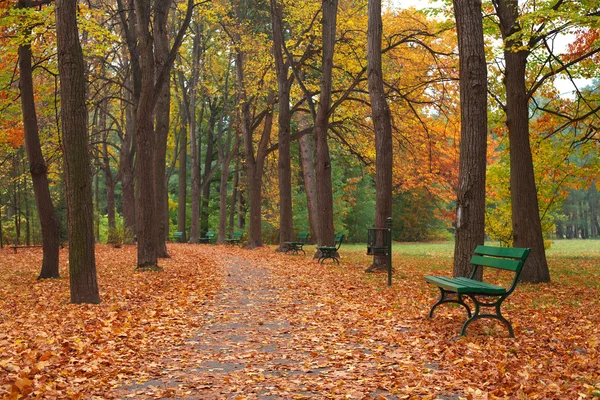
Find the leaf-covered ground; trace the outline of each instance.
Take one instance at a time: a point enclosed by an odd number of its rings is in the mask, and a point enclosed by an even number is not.
[[[465,317],[463,310],[446,306],[439,307],[433,320],[426,317],[438,291],[424,283],[423,275],[451,273],[450,255],[434,253],[395,256],[394,286],[386,288],[384,275],[363,273],[369,259],[361,252],[342,249],[342,264],[319,265],[309,256],[294,256],[275,253],[271,247],[252,251],[224,246],[169,244],[172,258],[161,260],[162,272],[135,272],[135,247],[116,249],[97,245],[97,265],[102,304],[70,306],[65,251],[61,255],[63,280],[36,281],[41,258],[41,249],[20,250],[0,249],[0,396],[7,398],[190,398],[203,399],[352,398],[479,399],[512,398],[571,399],[600,397],[600,257],[550,257],[552,284],[519,286],[504,305],[504,313],[515,329],[516,339],[507,338],[504,327],[483,321],[471,324],[467,337],[456,339]]]

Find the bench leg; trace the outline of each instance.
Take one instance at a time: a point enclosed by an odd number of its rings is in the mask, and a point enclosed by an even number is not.
[[[320,263],[323,264],[324,260],[330,258],[336,262],[339,266],[339,261],[336,256],[336,254],[337,252],[330,253],[332,252],[323,252],[321,249],[321,256],[319,259]]]
[[[476,320],[485,318],[494,319],[499,321],[503,323],[507,328],[509,333],[509,337],[514,338],[514,332],[512,327],[508,320],[502,316],[500,308],[501,304],[507,296],[502,296],[494,302],[490,303],[483,302],[477,299],[475,295],[468,295],[473,301],[475,305],[475,312],[463,325],[459,336],[465,336],[467,327],[470,323]],[[480,307],[492,307],[496,310],[494,314],[488,313],[480,314]]]
[[[429,318],[433,318],[433,313],[435,309],[440,305],[446,303],[453,303],[458,304],[466,308],[469,317],[470,319],[472,314],[468,305],[464,301],[462,295],[455,292],[448,291],[438,286],[441,292],[439,300],[434,304],[430,310],[429,314]]]

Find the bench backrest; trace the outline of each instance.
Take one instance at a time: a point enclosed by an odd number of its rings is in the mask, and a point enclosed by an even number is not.
[[[304,242],[308,239],[309,235],[309,233],[307,232],[300,232],[297,237],[297,241],[300,242]]]
[[[174,231],[173,236],[177,238],[181,238],[182,237],[184,233],[182,232],[175,232]]]
[[[338,251],[340,248],[345,236],[344,234],[336,234],[334,238],[334,245]]]
[[[475,250],[473,255],[470,260],[471,264],[475,266],[471,275],[471,279],[475,276],[476,272],[479,267],[485,267],[494,268],[512,271],[515,275],[512,286],[508,290],[509,294],[513,290],[517,283],[520,274],[526,260],[531,250],[528,248],[507,248],[479,245]]]
[[[243,234],[243,232],[234,232],[233,234],[233,238],[237,239],[241,239],[241,238]]]

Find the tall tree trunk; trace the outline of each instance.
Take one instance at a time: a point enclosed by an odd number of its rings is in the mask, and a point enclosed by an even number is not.
[[[482,5],[480,0],[471,0],[467,1],[453,0],[458,37],[460,85],[461,131],[456,220],[455,247],[453,276],[470,276],[471,270],[470,259],[476,246],[484,243],[485,227],[485,201],[487,130],[487,71],[483,35]],[[481,273],[476,277],[481,280]]]
[[[201,188],[202,186],[202,200],[200,216],[200,229],[203,235],[209,230],[209,211],[211,187],[210,182],[213,171],[212,172],[214,156],[214,133],[217,115],[216,114],[216,109],[211,109],[209,119],[208,126],[206,150],[204,161],[204,168]]]
[[[122,190],[122,209],[124,229],[133,235],[136,231],[135,194],[134,175],[135,135],[135,115],[134,106],[130,103],[133,98],[127,90],[125,94],[129,100],[124,106],[126,115],[125,128],[125,133],[120,148],[119,162]]]
[[[303,177],[304,187],[306,195],[308,216],[310,231],[310,243],[318,243],[318,234],[319,230],[318,225],[319,222],[318,217],[317,198],[316,183],[314,159],[313,140],[312,136],[308,135],[304,135],[299,138],[299,145],[301,157],[301,162]],[[300,124],[300,131],[306,126],[302,123],[306,120],[301,117]]]
[[[244,69],[244,53],[238,50],[235,61],[238,96],[238,101],[240,108],[240,117],[246,162],[247,187],[249,204],[249,232],[246,247],[252,249],[263,245],[262,239],[261,214],[262,188],[262,180],[264,163],[267,152],[266,152],[272,128],[272,107],[274,96],[272,91],[269,92],[267,102],[268,109],[263,124],[263,131],[259,142],[257,151],[255,157],[253,142],[252,117],[250,111],[250,105],[247,98],[245,86]]]
[[[168,214],[168,191],[166,177],[166,156],[170,117],[170,73],[166,73],[165,77],[166,81],[161,87],[155,109],[155,152],[154,157],[155,188],[156,192],[155,205],[157,232],[157,256],[162,258],[169,257],[166,242],[169,233]],[[156,0],[154,9],[155,15],[153,28],[155,53],[156,80],[158,80],[158,74],[164,71],[164,67],[170,69],[167,63],[167,59],[169,52],[169,41],[167,29],[168,15],[172,0],[160,1]]]
[[[591,232],[591,236],[595,238],[600,235],[600,225],[598,219],[598,208],[599,204],[598,199],[598,194],[596,185],[596,181],[592,181],[588,190],[588,199],[590,212]]]
[[[179,167],[178,174],[179,174],[178,185],[178,231],[183,233],[182,241],[186,243],[187,239],[186,217],[187,205],[186,201],[187,193],[187,132],[186,128],[187,123],[183,121],[187,121],[187,119],[183,118],[182,125],[180,132],[180,150],[178,163]]]
[[[200,188],[201,184],[200,167],[200,153],[201,149],[197,138],[196,117],[196,110],[197,84],[199,72],[200,46],[199,39],[200,35],[197,32],[193,39],[192,66],[192,75],[190,81],[190,98],[188,110],[190,137],[191,176],[191,212],[190,243],[197,243],[199,237],[200,205]],[[203,106],[200,112],[201,118],[197,119],[201,123],[203,115]]]
[[[288,248],[284,243],[294,240],[291,176],[290,136],[291,126],[290,93],[293,75],[288,77],[290,62],[284,62],[284,48],[283,15],[281,7],[276,0],[270,0],[271,8],[271,17],[273,32],[273,53],[275,60],[275,66],[278,84],[278,172],[279,194],[279,218],[280,222],[279,235],[279,246],[278,251],[284,251]]]
[[[544,246],[544,242],[541,224],[529,137],[528,95],[525,82],[527,62],[529,52],[520,40],[515,38],[514,34],[520,32],[521,28],[518,22],[519,13],[517,0],[493,0],[500,22],[500,29],[504,40],[505,76],[504,81],[507,93],[506,104],[506,123],[509,135],[510,151],[510,177],[512,212],[513,242],[514,247],[522,247],[531,248],[531,252],[521,274],[521,281],[536,283],[551,281]]]
[[[385,96],[381,57],[382,26],[381,9],[381,0],[368,0],[368,31],[367,35],[368,63],[367,74],[369,95],[371,103],[372,113],[371,112],[375,133],[376,157],[376,174],[375,178],[376,188],[375,228],[385,228],[387,218],[392,216],[392,167],[393,163],[391,117],[389,107]],[[388,256],[384,255],[374,255],[373,263],[366,272],[387,269]],[[385,243],[377,243],[382,246]]]
[[[125,81],[124,96],[125,100],[124,104],[126,123],[125,135],[121,144],[119,163],[123,195],[122,206],[122,211],[124,222],[124,227],[130,234],[136,235],[137,230],[136,218],[135,181],[135,168],[134,163],[136,144],[135,136],[136,132],[135,117],[141,89],[141,74],[139,62],[140,58],[137,46],[137,27],[135,13],[134,0],[127,0],[127,10],[121,0],[117,0],[123,35],[127,45],[130,67],[130,73]]]
[[[233,185],[231,198],[229,220],[228,233],[233,236],[234,228],[234,223],[236,212],[237,200],[238,196],[239,174],[239,159],[236,154],[236,161],[233,181]],[[239,131],[235,134],[239,136]]]
[[[153,123],[153,112],[154,108],[153,99],[155,72],[155,67],[152,36],[149,30],[151,20],[150,15],[151,11],[150,2],[143,0],[135,0],[138,32],[138,46],[140,57],[141,79],[141,90],[136,112],[136,163],[135,167],[136,183],[136,214],[138,249],[137,268],[158,268],[157,261],[157,228],[155,210],[156,210],[154,169],[155,143],[155,135]]]
[[[322,5],[322,73],[320,85],[320,100],[318,106],[315,123],[316,159],[316,175],[317,199],[319,214],[319,244],[332,246],[334,242],[333,209],[333,199],[331,173],[331,163],[328,142],[329,110],[331,102],[333,57],[336,36],[337,0],[323,0]]]
[[[110,159],[108,149],[108,133],[104,133],[103,136],[102,152],[103,166],[103,171],[105,176],[107,211],[107,216],[109,233],[113,234],[116,228],[115,203],[115,185],[113,175],[110,166]],[[104,132],[106,131],[106,102],[102,102],[100,106],[100,115],[99,113],[100,121],[100,130]],[[112,238],[109,237],[109,243]]]
[[[47,173],[47,167],[42,152],[39,136],[33,86],[31,61],[32,57],[30,45],[20,45],[19,50],[20,88],[20,94],[22,109],[25,140],[37,209],[42,232],[43,250],[42,266],[38,279],[53,278],[59,278],[59,229],[58,222],[51,198]]]
[[[56,0],[56,23],[59,73],[61,86],[61,120],[66,183],[69,236],[69,263],[71,303],[100,303],[97,281],[94,247],[92,189],[92,183],[90,165],[90,156],[88,152],[88,118],[85,93],[86,85],[83,54],[79,39],[76,17],[77,0]]]

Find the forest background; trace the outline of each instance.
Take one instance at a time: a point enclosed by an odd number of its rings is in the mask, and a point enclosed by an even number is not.
[[[219,233],[219,241],[234,231],[247,230],[252,176],[246,166],[251,157],[260,175],[261,241],[277,244],[280,234],[279,161],[280,114],[272,18],[268,1],[221,1],[196,3],[170,71],[165,135],[164,170],[164,237],[181,230],[192,243],[211,229]],[[383,16],[383,70],[393,129],[393,233],[396,241],[424,241],[452,239],[456,204],[460,127],[456,33],[449,3],[426,11],[386,7]],[[558,68],[598,45],[598,25],[573,14],[550,14],[551,1],[523,5],[523,24],[531,33],[541,21],[551,21],[554,31],[532,52],[526,78],[533,87],[538,77],[554,73],[537,88],[529,109],[530,136],[541,217],[546,239],[599,237],[597,180],[598,172],[598,62],[593,56],[569,68]],[[3,1],[0,24],[0,235],[2,244],[41,243],[41,231],[24,140],[18,48],[30,45],[33,57],[33,83],[41,145],[48,172],[50,194],[58,217],[62,241],[66,241],[67,229],[59,113],[61,107],[53,3]],[[136,151],[134,98],[136,90],[131,14],[133,1],[92,0],[78,4],[78,19],[86,66],[90,150],[92,158],[96,240],[118,244],[132,241],[135,230],[134,171],[140,156]],[[343,0],[338,8],[329,130],[335,230],[346,234],[350,242],[364,242],[375,217],[375,146],[366,75],[367,3]],[[321,70],[320,1],[294,2],[284,1],[280,3],[291,120],[290,140],[293,230],[312,231],[309,209],[315,197],[312,128]],[[486,211],[486,233],[489,239],[510,245],[512,238],[507,131],[505,126],[502,45],[492,5],[484,3],[489,85],[489,124]],[[173,41],[190,8],[178,1],[170,3],[164,23],[166,34]],[[583,77],[587,85],[567,95],[556,90],[555,78],[579,83]],[[553,42],[568,32],[573,40],[564,50],[556,51]],[[242,110],[241,91],[248,100]]]

